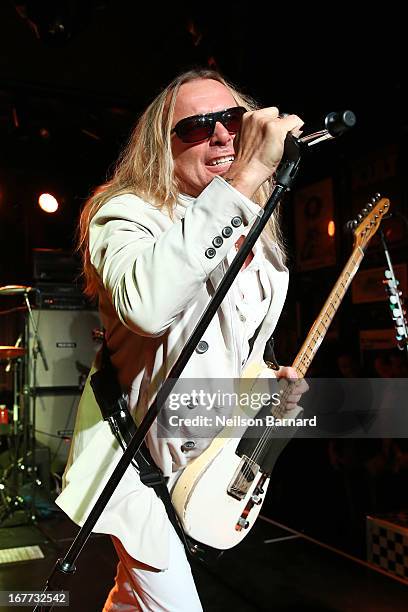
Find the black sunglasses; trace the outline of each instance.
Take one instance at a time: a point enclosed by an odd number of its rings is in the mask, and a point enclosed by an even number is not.
[[[189,143],[195,143],[210,138],[214,132],[216,123],[219,122],[232,134],[236,134],[239,130],[241,125],[243,114],[248,110],[243,107],[233,107],[231,108],[217,112],[191,116],[180,120],[171,131],[171,133],[175,132],[182,142]]]

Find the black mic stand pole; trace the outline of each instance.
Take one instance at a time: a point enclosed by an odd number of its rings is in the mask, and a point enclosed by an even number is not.
[[[285,142],[284,156],[276,175],[276,183],[271,195],[265,206],[261,215],[251,228],[247,236],[188,340],[140,425],[130,441],[116,467],[64,558],[58,559],[42,593],[62,591],[62,576],[72,574],[76,571],[75,562],[91,534],[92,530],[140,446],[176,383],[208,326],[258,238],[282,197],[291,187],[298,172],[302,145],[310,146],[315,142],[334,137],[338,133],[331,135],[327,129],[317,133],[315,138],[311,135],[297,139],[288,133]],[[53,605],[38,605],[34,608],[34,612],[47,612],[53,609]]]

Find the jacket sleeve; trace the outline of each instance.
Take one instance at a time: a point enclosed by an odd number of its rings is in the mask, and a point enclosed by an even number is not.
[[[193,299],[214,269],[219,265],[247,225],[252,224],[257,215],[262,215],[263,209],[249,200],[220,177],[216,177],[192,204],[187,207],[184,219],[176,221],[169,226],[163,224],[163,213],[139,198],[129,194],[116,197],[106,203],[93,218],[90,227],[90,252],[91,262],[96,269],[122,323],[136,333],[147,336],[157,336],[162,334]]]

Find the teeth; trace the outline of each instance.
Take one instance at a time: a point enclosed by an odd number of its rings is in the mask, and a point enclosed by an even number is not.
[[[228,156],[220,158],[219,158],[210,162],[210,165],[214,166],[229,162],[234,161],[234,156]]]

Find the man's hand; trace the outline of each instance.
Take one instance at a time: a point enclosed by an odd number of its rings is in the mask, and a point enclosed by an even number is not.
[[[289,392],[286,404],[285,405],[285,411],[288,412],[294,409],[298,404],[303,394],[308,391],[309,387],[304,378],[299,378],[297,372],[293,367],[285,366],[280,366],[279,370],[275,373],[278,379],[283,378],[288,379],[289,387],[288,386]]]
[[[250,198],[265,181],[272,177],[279,165],[284,151],[284,144],[287,133],[290,132],[297,137],[304,122],[297,115],[280,116],[278,108],[270,107],[253,111],[249,111],[244,114],[240,131],[235,138],[234,142],[235,154],[235,159],[224,178],[245,195]]]

